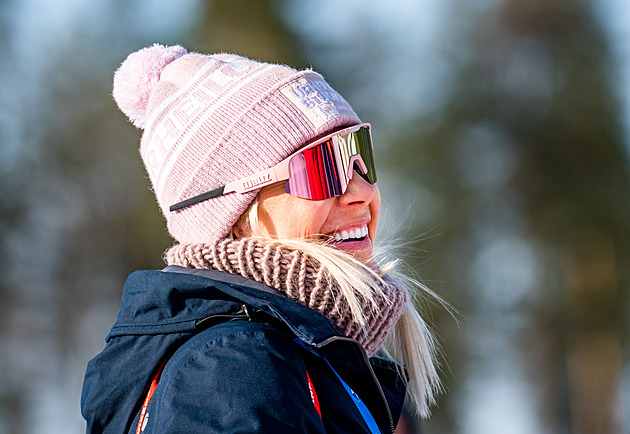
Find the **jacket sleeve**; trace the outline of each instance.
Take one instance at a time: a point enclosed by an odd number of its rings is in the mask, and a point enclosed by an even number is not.
[[[198,334],[180,348],[167,363],[147,411],[146,424],[143,434],[184,432],[189,433],[325,433],[324,427],[311,399],[307,383],[304,364],[297,346],[288,338],[266,324],[238,321],[218,325]]]

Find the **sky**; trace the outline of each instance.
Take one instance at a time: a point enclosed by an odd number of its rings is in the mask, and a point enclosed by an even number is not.
[[[623,119],[624,119],[626,148],[630,156],[630,3],[626,0],[602,0],[598,2],[602,22],[606,24],[604,27],[610,37],[613,49],[618,60],[618,71],[611,74],[614,82],[618,83],[619,93],[624,114]]]

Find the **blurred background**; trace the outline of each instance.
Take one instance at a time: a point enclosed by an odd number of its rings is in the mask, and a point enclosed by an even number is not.
[[[406,242],[401,251],[410,267],[429,286],[458,310],[455,320],[440,306],[424,306],[444,348],[441,373],[447,388],[430,420],[421,423],[424,433],[630,433],[630,360],[628,351],[630,262],[630,5],[624,0],[317,0],[177,0],[0,0],[0,374],[0,433],[81,433],[85,428],[78,409],[85,363],[103,348],[105,335],[114,322],[125,277],[135,269],[162,267],[161,253],[172,244],[138,156],[140,132],[128,123],[111,98],[112,73],[130,52],[156,42],[183,45],[193,52],[237,52],[257,59],[317,69],[374,128],[380,186],[386,206],[381,222],[382,236],[394,234]]]

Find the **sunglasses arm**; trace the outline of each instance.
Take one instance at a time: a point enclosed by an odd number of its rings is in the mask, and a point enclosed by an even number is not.
[[[171,212],[190,206],[203,201],[229,193],[237,192],[238,193],[244,193],[262,188],[272,184],[289,178],[289,161],[285,160],[273,168],[257,173],[246,178],[241,179],[217,188],[173,205],[169,208]]]
[[[229,193],[231,192],[244,193],[262,188],[275,183],[289,178],[288,165],[284,161],[274,167],[228,184],[225,187],[223,194]]]

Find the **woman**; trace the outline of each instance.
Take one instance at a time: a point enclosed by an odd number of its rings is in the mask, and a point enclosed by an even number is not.
[[[135,272],[126,282],[119,316],[107,339],[106,348],[88,365],[82,397],[82,412],[88,423],[88,432],[264,432],[268,433],[323,432],[394,432],[406,389],[421,414],[426,415],[439,384],[433,361],[433,339],[412,305],[409,290],[392,265],[375,262],[373,248],[380,207],[369,124],[363,124],[345,100],[314,72],[258,62],[230,54],[205,55],[187,52],[184,48],[155,45],[131,54],[115,74],[113,95],[121,109],[143,132],[140,151],[170,233],[179,243],[167,251],[165,270]]]

